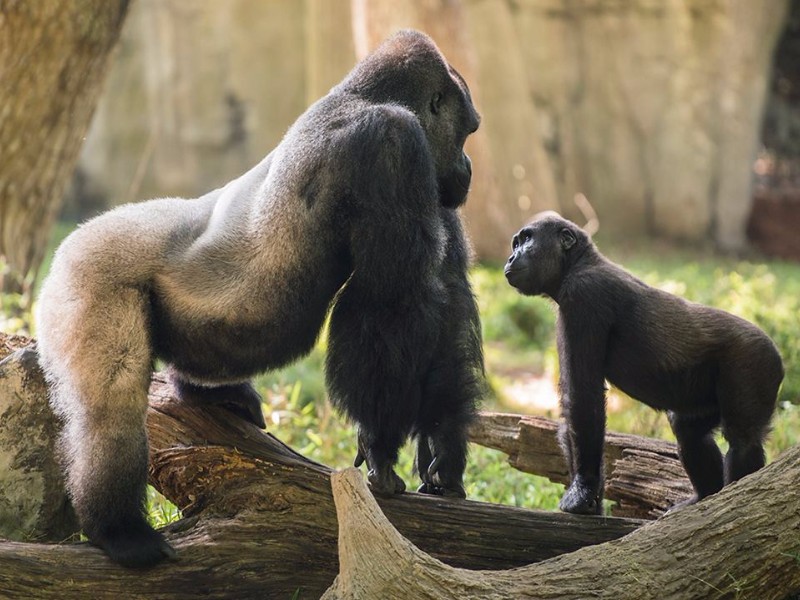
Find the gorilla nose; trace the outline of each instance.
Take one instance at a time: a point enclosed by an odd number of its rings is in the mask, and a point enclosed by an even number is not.
[[[512,274],[513,268],[513,264],[515,260],[515,255],[512,255],[508,260],[504,268],[504,275],[505,275],[508,280]]]

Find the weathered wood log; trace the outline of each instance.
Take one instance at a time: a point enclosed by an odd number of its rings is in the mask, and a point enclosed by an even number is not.
[[[606,435],[604,458],[606,479],[605,497],[618,503],[611,508],[614,515],[649,519],[659,518],[675,502],[692,496],[693,490],[678,457],[677,445],[670,442],[609,431]],[[507,453],[510,466],[525,472],[546,477],[557,483],[569,483],[567,467],[557,440],[558,422],[543,417],[484,412],[480,415],[470,432],[470,441]]]
[[[0,536],[20,541],[62,541],[78,530],[78,524],[64,488],[62,472],[55,456],[55,446],[57,435],[57,424],[46,402],[46,387],[38,372],[35,350],[22,348],[30,344],[30,339],[19,336],[4,336],[0,333],[0,359],[18,349],[22,349],[7,360],[0,362],[0,380],[3,389],[0,395]]]
[[[0,542],[0,597],[5,598],[189,598],[289,598],[299,588],[302,598],[316,598],[331,584],[338,570],[336,517],[330,486],[331,469],[302,457],[275,438],[219,408],[203,408],[177,402],[166,379],[156,375],[151,388],[148,432],[151,448],[151,482],[184,511],[184,519],[166,529],[167,537],[179,552],[179,560],[142,573],[125,570],[112,564],[100,551],[84,543],[53,545]],[[565,515],[408,493],[398,497],[378,500],[383,510],[408,539],[451,565],[477,569],[514,567],[576,550],[583,546],[622,537],[642,525],[638,520]],[[25,378],[42,378],[33,361],[16,361],[12,369],[23,369]],[[17,399],[23,403],[47,405],[43,394]],[[7,379],[0,374],[0,399],[7,393]]]
[[[586,548],[536,564],[505,571],[472,571],[454,568],[437,560],[404,538],[384,516],[357,470],[350,469],[333,474],[333,487],[339,521],[340,572],[323,600],[370,600],[376,598],[413,598],[417,600],[583,599],[602,598],[617,600],[688,598],[695,600],[729,598],[781,600],[800,589],[800,489],[796,484],[800,475],[800,446],[796,446],[766,468],[731,485],[706,500],[659,519],[620,540]]]

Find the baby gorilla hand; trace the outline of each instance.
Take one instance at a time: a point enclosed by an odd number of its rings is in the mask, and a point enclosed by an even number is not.
[[[567,490],[559,503],[559,509],[564,512],[575,514],[597,515],[601,513],[602,507],[602,499],[599,491],[600,485],[588,485],[576,477]]]

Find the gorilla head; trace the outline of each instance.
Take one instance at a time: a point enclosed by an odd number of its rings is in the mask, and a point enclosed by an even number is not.
[[[461,75],[450,65],[430,38],[416,31],[406,30],[396,34],[360,63],[340,85],[341,91],[354,94],[376,103],[397,103],[412,111],[418,119],[425,133],[435,165],[441,204],[450,208],[458,207],[465,202],[472,176],[471,161],[463,149],[467,136],[476,131],[480,123],[480,117],[473,105],[469,90]]]
[[[512,239],[512,253],[507,262],[504,270],[508,282],[525,295],[534,295],[545,294],[554,299],[570,262],[592,243],[586,232],[573,223],[561,218],[556,212],[546,211],[536,216],[532,222],[520,230]]]

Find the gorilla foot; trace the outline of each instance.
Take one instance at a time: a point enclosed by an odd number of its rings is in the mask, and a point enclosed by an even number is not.
[[[381,469],[370,469],[368,473],[368,480],[370,487],[374,494],[385,496],[389,496],[405,492],[406,487],[404,481],[395,472],[391,467],[386,467]]]
[[[462,498],[462,499],[466,498],[466,492],[464,487],[462,484],[458,484],[447,486],[443,486],[437,485],[432,482],[423,481],[417,490],[420,493],[432,495],[436,495],[445,497]]]
[[[697,494],[696,494],[686,499],[678,502],[677,502],[668,509],[664,514],[669,514],[696,503],[701,499]]]
[[[165,559],[177,560],[177,554],[160,533],[145,525],[134,530],[122,532],[118,534],[97,535],[90,537],[90,542],[99,547],[108,555],[110,559],[124,567],[131,568],[150,568]]]
[[[597,515],[601,514],[602,508],[602,504],[600,495],[594,488],[577,482],[573,482],[565,493],[559,503],[559,509],[564,512],[574,514]]]
[[[182,400],[200,404],[220,406],[262,429],[266,429],[266,424],[261,407],[261,397],[250,382],[212,387],[202,386],[187,382],[174,372],[170,374],[178,396]]]
[[[442,459],[442,455],[438,455],[433,458],[426,472],[420,474],[423,482],[417,491],[421,493],[449,497],[466,498],[466,492],[461,479],[461,474],[448,474],[446,467],[447,461]]]

